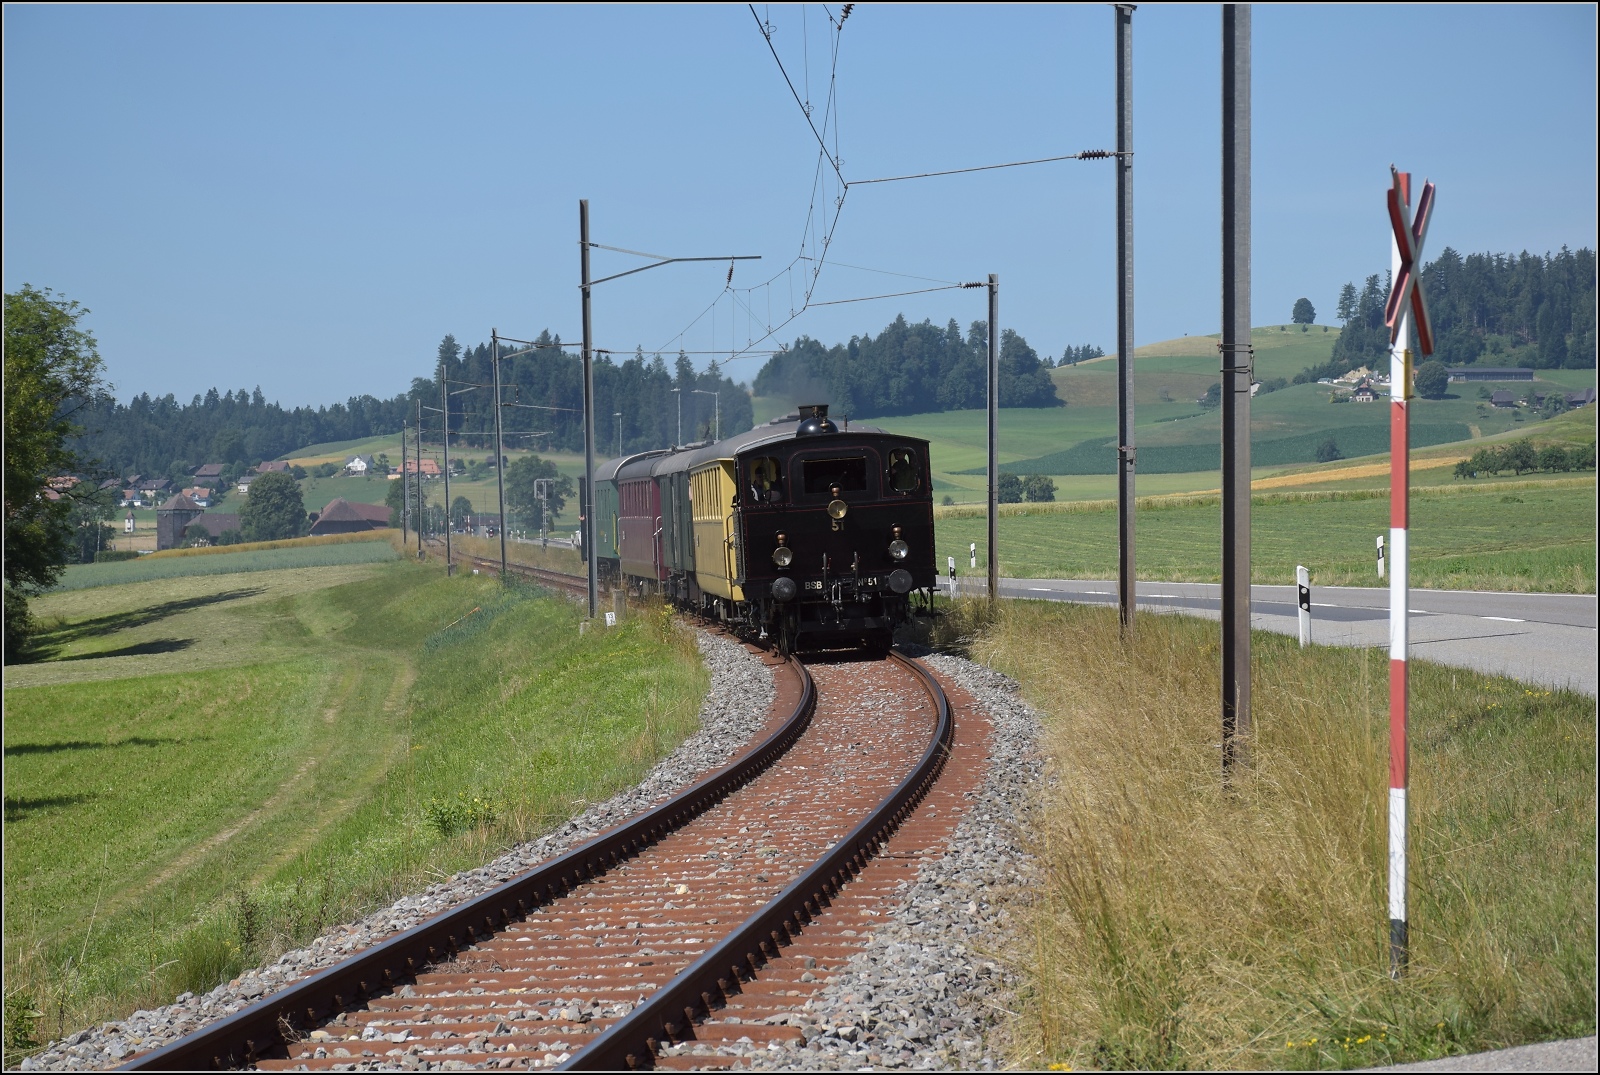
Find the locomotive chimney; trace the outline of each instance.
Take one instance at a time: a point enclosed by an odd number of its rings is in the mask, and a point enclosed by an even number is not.
[[[801,420],[796,433],[797,436],[811,436],[838,432],[838,428],[828,417],[828,404],[816,404],[814,405],[804,405],[799,408]]]

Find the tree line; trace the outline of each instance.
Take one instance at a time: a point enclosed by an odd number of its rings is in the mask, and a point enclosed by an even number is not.
[[[767,362],[754,380],[754,393],[798,403],[829,402],[836,413],[863,418],[979,408],[986,406],[988,330],[986,321],[974,321],[964,336],[953,318],[941,329],[927,320],[912,325],[900,314],[877,336],[861,335],[829,348],[806,335]],[[1042,359],[1020,334],[1007,328],[1001,331],[999,362],[999,403],[1003,408],[1064,406],[1047,371],[1052,363]],[[1078,361],[1101,353],[1087,344],[1083,349],[1068,348],[1064,360]]]
[[[1592,442],[1586,445],[1565,446],[1553,443],[1538,447],[1528,438],[1499,445],[1480,448],[1468,459],[1457,463],[1453,474],[1457,479],[1474,478],[1509,471],[1517,475],[1539,471],[1563,472],[1594,469],[1596,465],[1596,445]]]
[[[725,377],[716,361],[697,373],[688,355],[680,351],[670,369],[660,353],[647,356],[641,348],[620,362],[603,352],[594,360],[596,448],[601,457],[667,447],[708,439],[719,431],[723,438],[750,429],[754,421],[748,388]],[[561,337],[542,331],[531,353],[517,354],[517,345],[501,344],[501,354],[517,355],[501,362],[503,418],[507,446],[581,451],[583,447],[583,386],[581,358],[563,351]],[[464,348],[449,334],[439,344],[432,377],[414,379],[410,395],[430,407],[440,407],[439,377],[448,379],[452,393],[449,404],[451,437],[484,448],[492,445],[494,414],[492,390],[479,387],[493,383],[493,359],[489,342]],[[439,416],[428,412],[424,420],[425,439],[438,443],[440,427]]]
[[[1448,247],[1424,267],[1422,278],[1435,339],[1434,357],[1446,366],[1464,366],[1479,361],[1510,361],[1514,349],[1516,361],[1540,368],[1594,368],[1596,360],[1595,255],[1588,247],[1574,252],[1564,246],[1554,255],[1480,253],[1463,256]],[[1383,318],[1389,287],[1388,275],[1373,274],[1358,289],[1352,281],[1342,287],[1337,309],[1343,328],[1328,362],[1305,370],[1295,377],[1296,383],[1311,382],[1388,360],[1389,332]]]

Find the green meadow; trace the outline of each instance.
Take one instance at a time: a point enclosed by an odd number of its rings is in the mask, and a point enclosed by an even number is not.
[[[1594,593],[1596,478],[1531,476],[1521,481],[1417,487],[1411,500],[1410,557],[1412,584],[1417,587]],[[1375,538],[1389,532],[1387,489],[1316,491],[1256,494],[1252,499],[1252,580],[1257,583],[1291,584],[1297,564],[1308,566],[1317,585],[1376,585]],[[1114,500],[1072,504],[1012,505],[1000,516],[998,532],[1000,571],[1006,577],[1114,579],[1117,574],[1117,512]],[[1220,500],[1212,495],[1140,502],[1136,517],[1137,577],[1150,580],[1212,582],[1220,581]],[[968,574],[968,544],[978,543],[981,569],[986,548],[986,521],[980,508],[942,511],[936,522],[937,564],[954,555],[961,574]]]
[[[55,592],[32,602],[41,627],[32,664],[8,666],[5,690],[5,966],[8,1012],[41,1012],[31,1036],[40,1043],[91,1022],[204,990],[432,880],[483,863],[508,843],[547,831],[584,807],[629,786],[694,728],[706,681],[690,635],[659,616],[632,617],[616,629],[579,633],[579,612],[569,601],[467,574],[449,578],[436,566],[393,561],[201,573],[232,554],[167,559],[192,573]],[[7,1067],[18,1062],[16,1024],[8,1017]]]

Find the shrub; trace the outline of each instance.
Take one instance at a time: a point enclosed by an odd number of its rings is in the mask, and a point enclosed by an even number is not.
[[[134,550],[103,550],[95,554],[94,562],[99,563],[117,562],[138,559],[139,553]]]
[[[1018,503],[1022,502],[1023,488],[1022,480],[1017,474],[1005,473],[999,476],[997,495],[998,503]]]
[[[1320,443],[1315,450],[1315,457],[1318,463],[1332,462],[1344,458],[1343,454],[1334,438],[1330,436]]]
[[[460,831],[492,824],[498,817],[498,812],[492,800],[475,795],[470,797],[464,792],[458,792],[455,798],[437,797],[427,800],[423,806],[424,819],[443,837],[449,837]]]

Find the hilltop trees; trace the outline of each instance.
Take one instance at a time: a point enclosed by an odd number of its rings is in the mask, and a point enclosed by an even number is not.
[[[1461,254],[1446,246],[1435,261],[1424,265],[1423,278],[1435,339],[1435,356],[1447,367],[1471,364],[1486,354],[1504,354],[1509,348],[1530,347],[1517,361],[1541,368],[1593,368],[1595,364],[1595,252],[1562,248],[1556,255]],[[1339,374],[1386,359],[1390,339],[1383,318],[1388,279],[1369,275],[1359,293],[1352,282],[1341,289],[1338,311],[1345,328],[1335,343],[1330,361],[1296,376],[1297,384]]]
[[[79,428],[75,422],[87,401],[106,390],[95,338],[78,324],[89,311],[77,303],[25,284],[18,292],[4,296],[4,653],[9,662],[24,643],[29,625],[26,597],[53,586],[71,555],[74,529],[71,519],[75,496],[72,490],[59,490],[55,500],[45,494],[47,479],[68,473],[82,465],[70,441]],[[83,482],[85,495],[95,486]]]
[[[1294,304],[1292,314],[1293,323],[1305,325],[1309,325],[1315,323],[1315,308],[1308,298],[1300,297]]]
[[[912,324],[900,315],[877,336],[863,335],[829,348],[809,337],[800,337],[790,349],[771,358],[754,381],[755,394],[780,398],[792,403],[829,402],[835,414],[863,418],[983,407],[986,402],[988,327],[985,321],[973,321],[964,336],[953,318],[942,329],[928,321]],[[1004,328],[1000,342],[1000,405],[1004,407],[1062,406],[1045,363],[1021,335]]]

